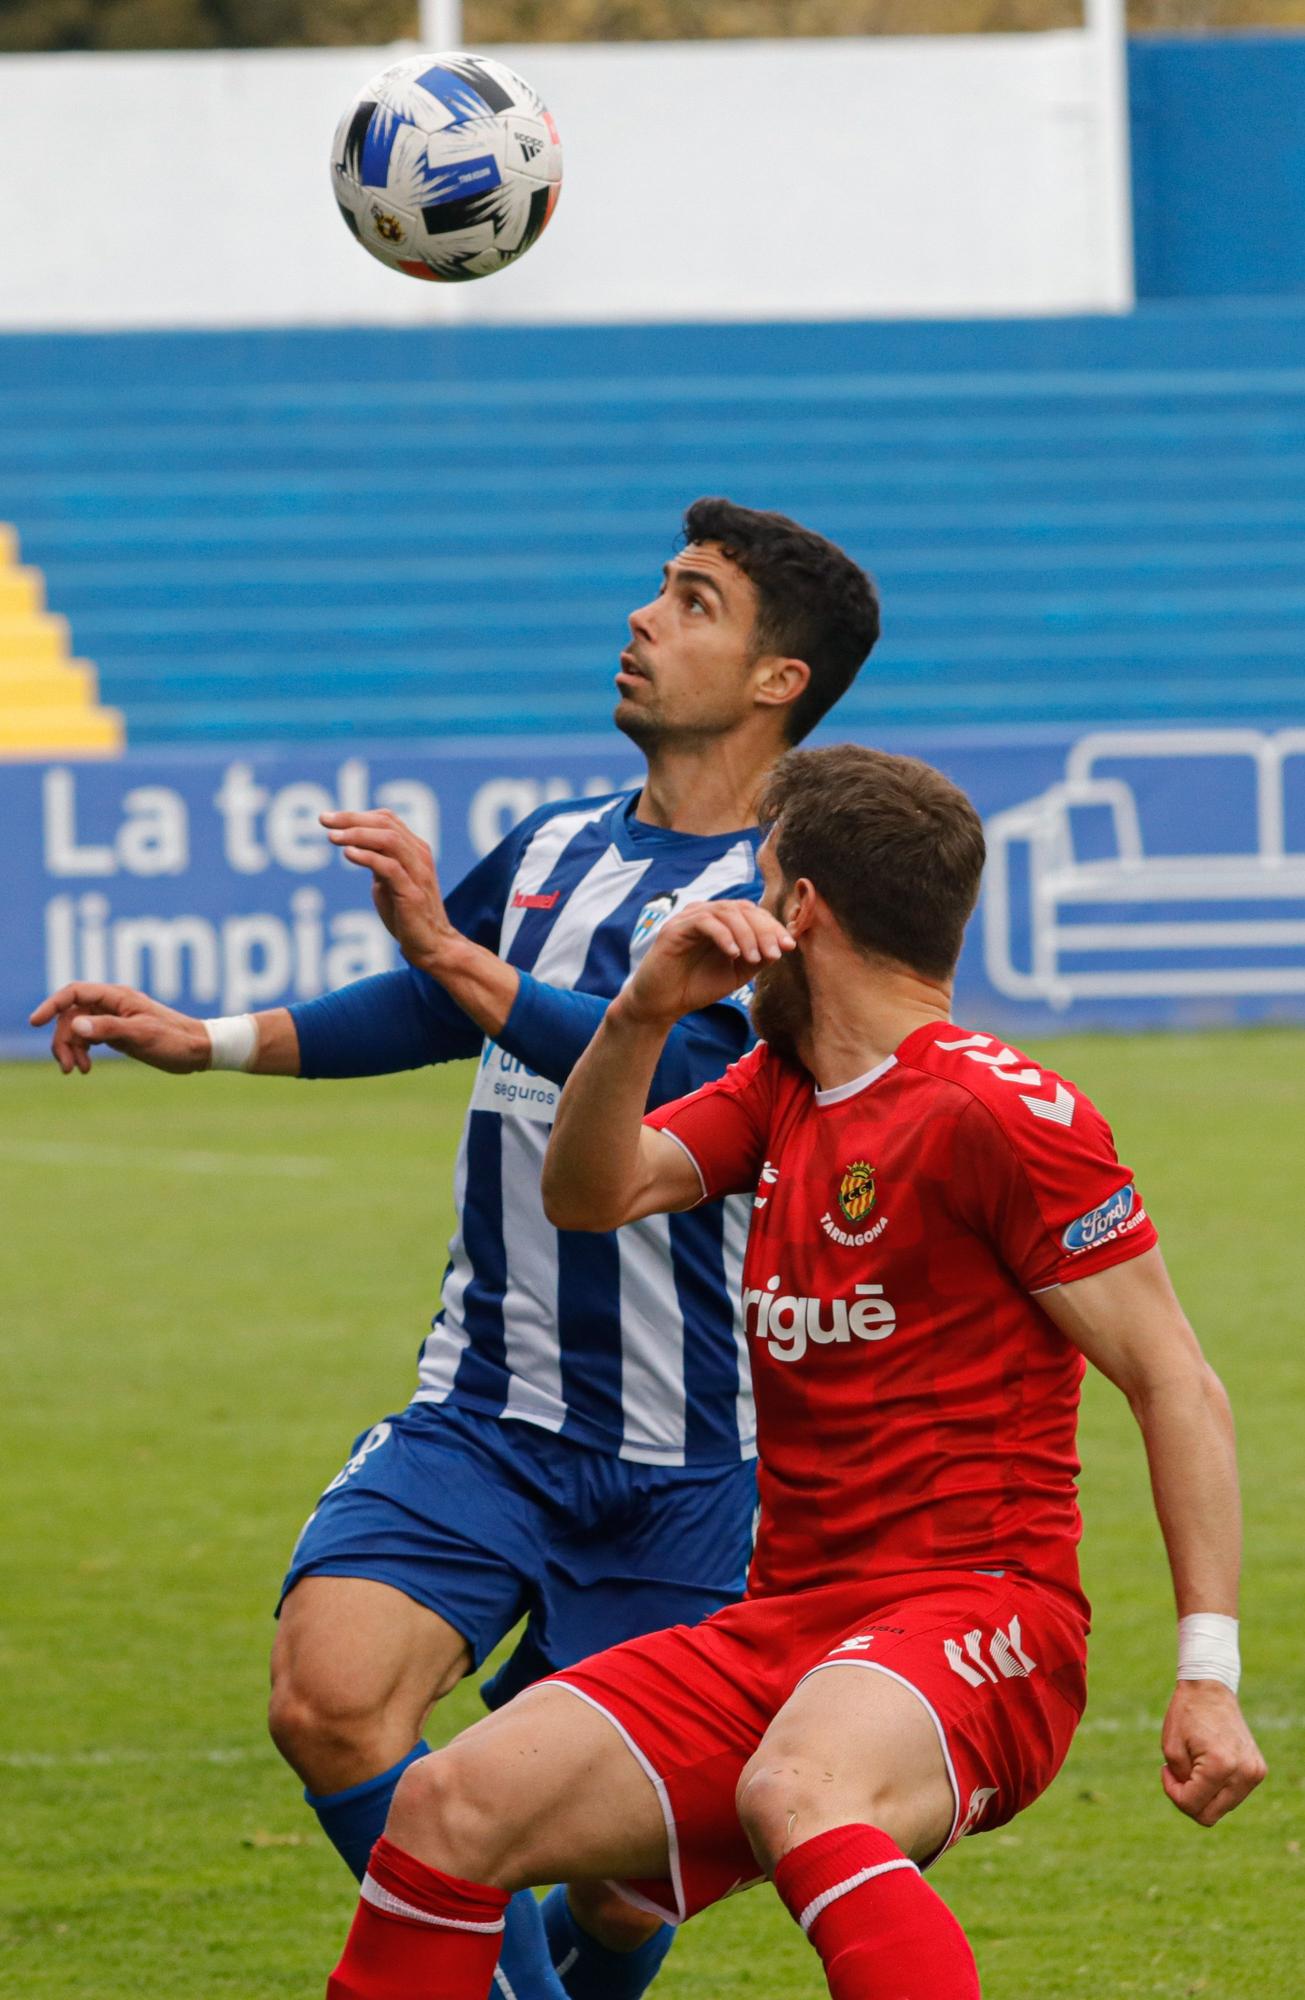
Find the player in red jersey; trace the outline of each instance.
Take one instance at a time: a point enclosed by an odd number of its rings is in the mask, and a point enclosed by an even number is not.
[[[1238,1490],[1230,1413],[1170,1287],[1152,1227],[1104,1120],[1072,1086],[991,1037],[950,1022],[950,980],[983,865],[982,827],[965,797],[927,765],[852,747],[788,755],[768,787],[765,906],[714,903],[670,919],[566,1085],[545,1169],[544,1202],[559,1227],[605,1228],[730,1191],[755,1191],[743,1299],[758,1402],[762,1512],[747,1599],[704,1621],[612,1648],[531,1691],[404,1776],[372,1865],[330,2000],[395,2000],[407,1993],[486,2000],[508,1891],[563,1875],[619,1877],[635,1900],[678,1921],[766,1873],[822,1957],[835,2000],[973,2000],[980,1988],[969,1942],[919,1871],[961,1835],[1002,1824],[1047,1786],[1065,1756],[1084,1702],[1088,1609],[1078,1584],[1075,1419],[1085,1356],[1125,1391],[1142,1427],[1180,1615],[1178,1680],[1163,1728],[1164,1789],[1181,1810],[1210,1826],[1260,1782],[1265,1768],[1237,1704]],[[644,1119],[647,1086],[671,1023],[736,986],[741,965],[757,973],[754,1018],[766,1041],[720,1080]]]

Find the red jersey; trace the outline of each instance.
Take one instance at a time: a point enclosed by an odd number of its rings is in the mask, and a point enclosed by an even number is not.
[[[757,1398],[762,1514],[748,1594],[767,1595],[924,1569],[1013,1570],[1078,1593],[1075,1423],[1084,1361],[1037,1302],[1037,1293],[1141,1254],[1157,1239],[1100,1113],[1070,1084],[992,1038],[943,1022],[913,1030],[890,1059],[855,1081],[821,1092],[808,1073],[760,1045],[721,1078],[647,1118],[682,1144],[697,1164],[707,1196],[756,1191],[744,1276],[745,1327]]]

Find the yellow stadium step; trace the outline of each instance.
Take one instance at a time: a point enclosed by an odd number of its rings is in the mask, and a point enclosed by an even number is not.
[[[13,566],[0,553],[0,618],[8,619],[40,614],[44,611],[44,579],[42,573],[36,569]]]
[[[13,707],[33,708],[95,707],[98,695],[98,678],[94,668],[84,662],[73,662],[54,666],[30,667],[12,663],[0,663],[0,711]]]
[[[8,662],[34,665],[66,662],[70,652],[70,634],[67,621],[60,617],[44,613],[22,617],[5,616],[0,610],[0,664]]]
[[[125,734],[122,715],[98,705],[98,677],[92,664],[71,659],[71,636],[67,618],[46,612],[44,577],[37,568],[20,566],[18,537],[14,527],[0,521],[0,758],[51,755],[115,754],[124,748]]]
[[[0,703],[0,758],[74,754],[116,754],[124,748],[125,736],[122,716],[116,711],[101,708],[65,709],[56,708],[6,709]]]

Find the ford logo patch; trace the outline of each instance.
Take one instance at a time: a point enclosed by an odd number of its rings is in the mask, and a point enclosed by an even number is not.
[[[1061,1239],[1064,1248],[1072,1252],[1080,1252],[1092,1249],[1118,1230],[1129,1218],[1135,1205],[1136,1198],[1134,1185],[1128,1184],[1110,1199],[1077,1219],[1066,1228]]]

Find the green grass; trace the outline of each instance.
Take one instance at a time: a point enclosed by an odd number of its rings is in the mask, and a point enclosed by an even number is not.
[[[5,1428],[0,1486],[0,1988],[60,2000],[319,1996],[352,1908],[352,1888],[262,1734],[270,1607],[297,1526],[361,1423],[404,1400],[444,1256],[451,1157],[467,1078],[457,1071],[331,1087],[216,1077],[177,1080],[106,1062],[89,1080],[23,1067],[0,1068],[0,1214]],[[1049,1796],[1006,1831],[967,1842],[933,1877],[975,1939],[989,2000],[1089,2000],[1135,1994],[1226,2000],[1299,2000],[1305,1985],[1305,1695],[1298,1555],[1305,1500],[1299,1413],[1305,1401],[1299,1206],[1305,1075],[1299,1035],[1263,1034],[1062,1041],[1046,1052],[1104,1103],[1161,1229],[1182,1294],[1238,1409],[1248,1516],[1243,1693],[1273,1770],[1267,1787],[1212,1835],[1180,1819],[1159,1792],[1158,1724],[1173,1660],[1173,1612],[1133,1422],[1113,1390],[1091,1383],[1083,1423],[1086,1577],[1097,1608],[1090,1714]],[[657,1988],[664,2000],[796,1999],[823,1991],[817,1962],[768,1889],[729,1902],[688,1927]],[[435,1719],[437,1739],[478,1712],[469,1685]]]

